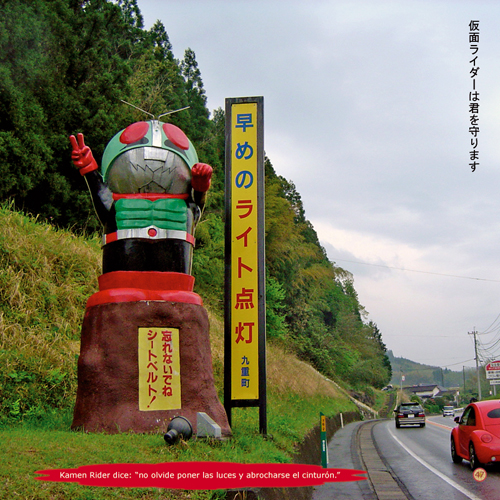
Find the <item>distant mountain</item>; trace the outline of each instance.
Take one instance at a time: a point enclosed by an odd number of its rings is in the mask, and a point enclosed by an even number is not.
[[[446,387],[457,387],[463,385],[463,375],[462,371],[454,371],[436,366],[427,365],[412,361],[408,359],[394,356],[392,351],[388,350],[387,354],[392,368],[392,375],[391,384],[395,386],[400,386],[402,374],[406,378],[403,382],[403,386],[423,384],[437,384]]]

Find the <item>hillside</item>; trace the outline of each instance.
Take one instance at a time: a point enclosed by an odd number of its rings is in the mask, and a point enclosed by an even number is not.
[[[35,220],[12,210],[10,206],[1,206],[0,211],[0,265],[3,271],[0,276],[0,363],[3,369],[0,373],[0,438],[3,444],[0,462],[0,497],[13,498],[15,493],[23,492],[23,497],[50,498],[73,498],[75,485],[54,484],[41,486],[33,479],[35,470],[53,467],[71,467],[99,462],[149,462],[186,460],[210,460],[287,462],[292,459],[295,447],[318,422],[320,411],[329,416],[357,410],[347,393],[279,345],[268,345],[268,425],[272,439],[264,441],[258,433],[258,414],[255,408],[234,410],[234,439],[223,445],[192,444],[187,448],[166,448],[157,437],[103,436],[69,432],[76,393],[76,364],[79,352],[79,335],[87,297],[97,290],[97,277],[100,272],[100,246],[97,238],[89,239]],[[222,398],[223,368],[223,325],[219,315],[208,309],[211,327],[211,340],[216,386]],[[103,489],[92,498],[116,498],[111,490]],[[138,498],[133,491],[123,490],[122,498]],[[158,498],[152,490],[140,496],[145,499]],[[180,492],[178,498],[188,498]]]
[[[445,368],[418,363],[402,357],[395,357],[392,351],[388,351],[387,355],[390,361],[392,369],[392,375],[391,384],[397,386],[401,386],[401,376],[404,375],[405,379],[403,383],[404,386],[423,384],[436,384],[445,387],[458,387],[463,386],[463,371],[455,371]]]
[[[0,364],[4,368],[0,374],[0,421],[8,421],[16,418],[42,416],[49,410],[72,408],[76,391],[76,362],[79,352],[80,329],[87,298],[97,290],[97,278],[100,273],[101,250],[98,238],[89,239],[66,230],[59,230],[46,223],[40,223],[5,206],[0,208],[0,264],[2,271],[0,285]],[[347,400],[343,395],[315,371],[277,345],[269,347],[269,364],[268,373],[271,390],[292,392],[302,396],[314,394]],[[223,356],[223,329],[221,317],[209,310],[214,370],[218,387],[222,388]],[[299,385],[296,372],[304,374],[304,379]]]

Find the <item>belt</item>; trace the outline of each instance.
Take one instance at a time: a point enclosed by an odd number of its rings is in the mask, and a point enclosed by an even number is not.
[[[195,238],[189,233],[185,231],[175,230],[169,230],[158,228],[155,225],[143,228],[122,229],[115,232],[103,235],[103,246],[112,242],[124,239],[144,239],[153,240],[176,239],[186,241],[194,246],[195,244]]]

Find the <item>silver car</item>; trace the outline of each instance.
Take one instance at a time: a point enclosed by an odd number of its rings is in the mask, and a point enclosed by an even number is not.
[[[417,425],[421,427],[425,427],[425,415],[424,411],[422,407],[419,403],[413,402],[409,402],[407,403],[402,403],[394,410],[395,414],[395,422],[396,428],[400,428],[402,426],[412,426]]]

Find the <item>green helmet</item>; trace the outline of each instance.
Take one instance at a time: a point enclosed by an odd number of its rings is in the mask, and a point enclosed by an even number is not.
[[[190,171],[193,165],[198,162],[196,150],[182,130],[170,123],[164,123],[157,120],[152,120],[133,123],[113,137],[106,147],[103,155],[101,169],[103,177],[113,192],[120,193],[154,192],[177,193],[186,192],[191,178]]]

